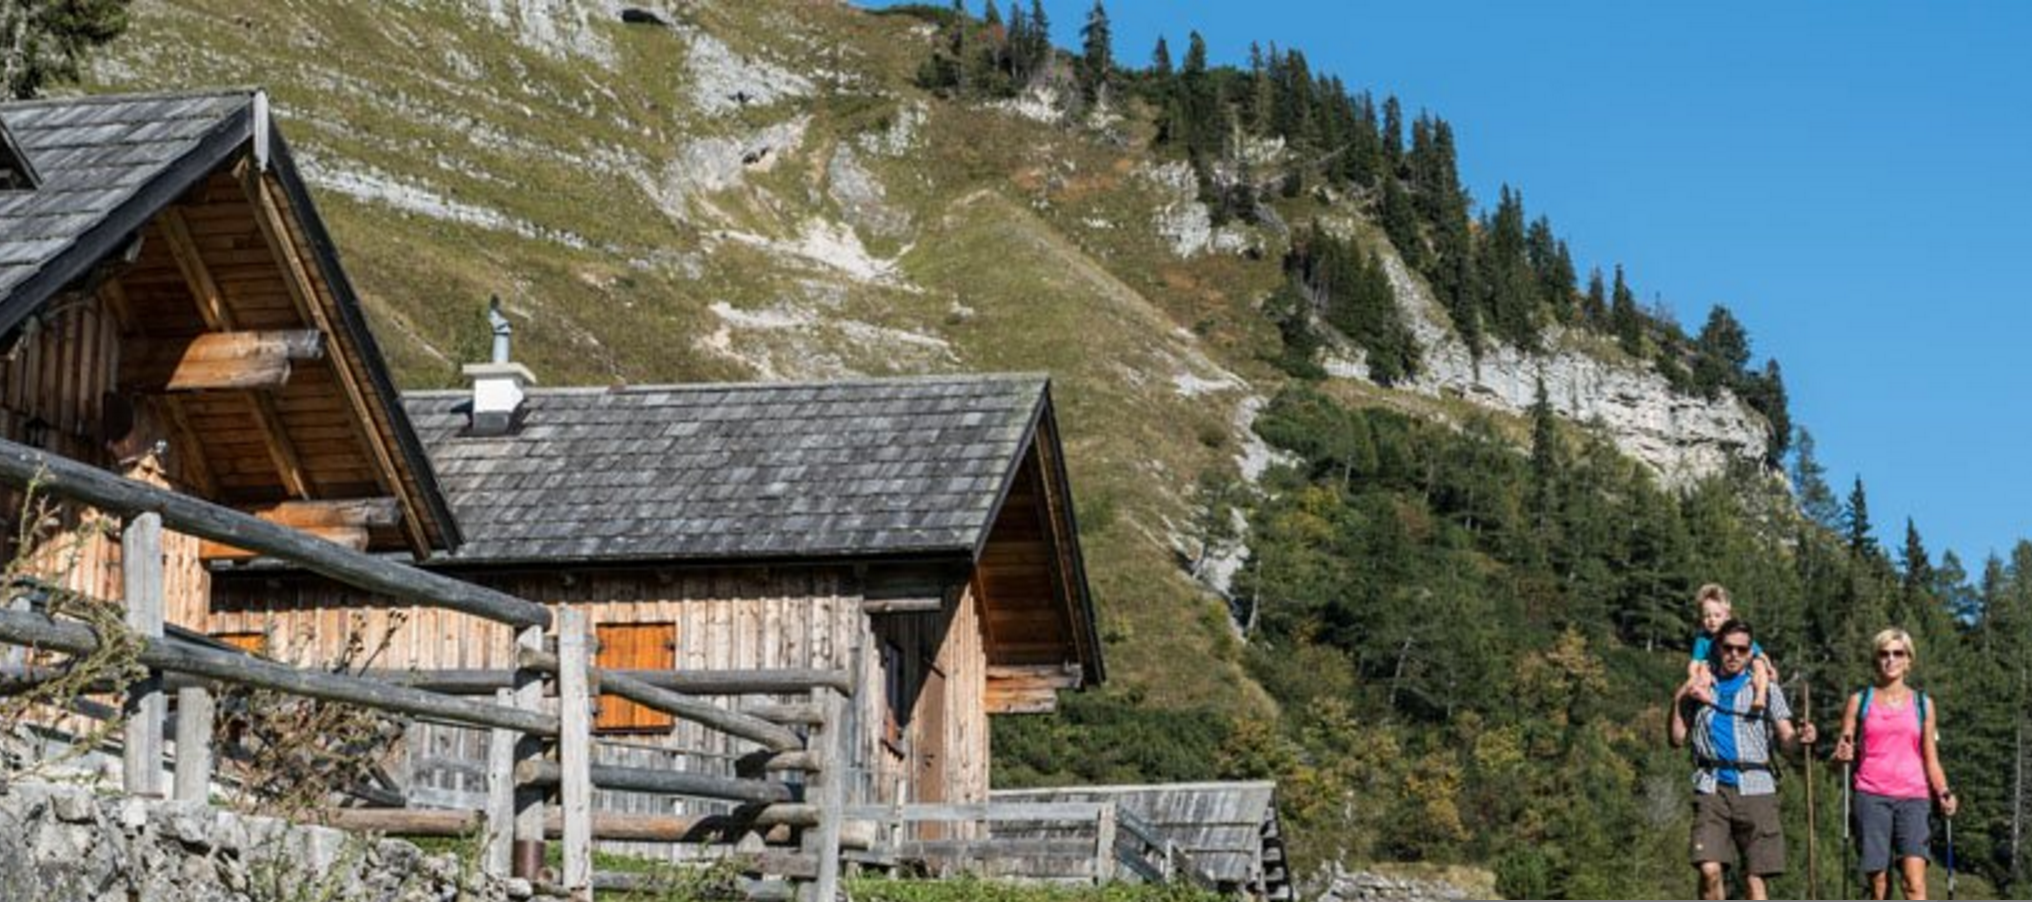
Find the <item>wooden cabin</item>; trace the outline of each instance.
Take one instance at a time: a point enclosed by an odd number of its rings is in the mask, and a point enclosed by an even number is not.
[[[1097,682],[1104,676],[1077,544],[1047,380],[1033,376],[955,376],[826,383],[515,389],[520,402],[490,430],[482,399],[488,391],[409,393],[403,401],[443,484],[466,541],[425,565],[544,604],[583,606],[596,626],[603,670],[855,668],[862,686],[855,746],[856,801],[985,801],[989,787],[989,715],[1051,710],[1056,691]],[[277,573],[257,564],[218,572],[209,630],[235,640],[266,641],[283,655],[304,634],[319,637],[315,658],[336,652],[341,614],[363,612],[368,636],[394,635],[385,666],[448,671],[510,667],[513,641],[509,628],[436,611],[391,625],[391,611],[313,576]],[[618,743],[601,747],[611,764],[723,770],[740,751],[723,735],[604,698],[597,725]],[[457,807],[474,801],[480,787],[466,762],[485,759],[478,731],[431,730],[418,774],[419,798]],[[657,799],[610,796],[607,808],[633,812],[667,811]]]
[[[261,516],[356,548],[426,556],[451,549],[460,537],[327,236],[260,92],[229,92],[91,97],[0,104],[0,436]],[[113,600],[120,597],[118,540],[73,519],[39,536],[41,567],[78,590]],[[237,554],[184,536],[169,536],[167,581],[173,618],[187,625],[202,623],[212,584],[208,562]],[[10,535],[20,532],[18,494],[0,504]]]
[[[964,376],[809,384],[537,389],[527,371],[504,360],[470,367],[474,391],[397,396],[332,244],[259,91],[87,98],[0,104],[0,436],[260,516],[360,550],[393,554],[542,603],[587,609],[600,639],[599,666],[620,669],[851,667],[859,680],[851,801],[985,801],[989,788],[989,715],[1052,710],[1056,692],[1105,677],[1048,381],[1038,376]],[[356,636],[378,651],[371,666],[426,670],[513,667],[508,628],[461,614],[400,607],[312,575],[278,568],[234,548],[168,535],[170,623],[299,664],[332,662]],[[598,722],[621,763],[731,770],[730,741],[617,700],[603,700]],[[434,727],[411,734],[412,799],[466,807],[478,789],[483,734]],[[119,598],[118,540],[69,521],[44,541],[48,569],[90,595]],[[667,802],[608,796],[609,809],[669,811]]]

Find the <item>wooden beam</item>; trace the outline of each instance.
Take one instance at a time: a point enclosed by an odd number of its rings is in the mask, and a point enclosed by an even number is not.
[[[312,329],[210,333],[184,338],[135,341],[123,350],[118,381],[121,391],[139,393],[245,389],[251,390],[280,388],[288,382],[294,362],[323,358],[323,334]]]
[[[546,607],[502,592],[412,567],[342,549],[292,530],[203,500],[114,475],[86,464],[7,440],[0,440],[0,480],[20,486],[39,484],[43,491],[122,515],[152,510],[161,513],[167,527],[186,534],[250,548],[356,587],[427,606],[459,611],[514,626],[549,626],[553,617]]]
[[[921,598],[867,599],[862,602],[862,612],[869,614],[937,613],[944,608],[944,599],[937,597]]]
[[[416,716],[432,721],[469,726],[501,726],[547,736],[557,736],[560,720],[555,716],[440,695],[317,670],[303,670],[250,657],[239,652],[221,650],[172,639],[140,638],[143,644],[137,660],[150,668],[187,673],[290,694]],[[29,645],[66,654],[81,655],[96,652],[101,643],[93,628],[80,623],[60,622],[42,613],[0,612],[0,641]]]
[[[804,741],[794,731],[750,714],[730,710],[659,688],[612,671],[596,671],[601,690],[664,713],[740,738],[754,742],[776,751],[790,751],[804,748]],[[547,652],[523,649],[519,654],[520,664],[535,670],[554,674],[559,672],[558,656]]]
[[[648,815],[594,812],[592,816],[592,835],[599,840],[655,842],[697,842],[712,835],[757,827],[806,826],[816,821],[816,813],[804,804],[789,804],[739,808],[731,814],[695,815]],[[329,808],[318,811],[314,821],[343,829],[380,832],[404,836],[448,836],[469,835],[484,825],[480,812],[469,810]],[[551,811],[545,816],[545,832],[553,838],[562,837],[563,812]],[[862,849],[872,842],[872,832],[864,822],[856,832]]]
[[[339,342],[341,335],[319,302],[312,272],[297,249],[292,231],[265,174],[250,166],[243,175],[243,187],[254,210],[256,221],[271,251],[280,262],[291,300],[307,323]],[[408,515],[403,522],[413,553],[420,559],[429,555],[430,547],[421,518],[425,515],[417,499],[409,498],[400,481],[397,458],[380,431],[365,390],[348,362],[335,353],[332,367],[348,401],[364,430],[364,439],[378,466],[374,473],[382,488],[402,495]]]
[[[245,510],[245,512],[268,522],[299,529],[348,527],[365,529],[392,528],[399,524],[401,517],[400,501],[392,497],[366,497],[359,498],[285,502],[273,505]]]
[[[290,528],[363,553],[369,547],[370,529],[396,526],[400,518],[400,504],[393,498],[367,498],[288,502],[242,511],[265,521]],[[200,546],[200,558],[207,561],[241,561],[259,557],[256,552],[225,543],[206,541]],[[467,694],[484,694],[494,688],[491,684],[482,691]]]
[[[158,399],[167,415],[179,450],[178,475],[206,498],[216,498],[219,494],[217,482],[203,454],[203,445],[189,421],[181,400],[172,396]]]
[[[784,782],[723,777],[704,773],[674,771],[661,768],[642,768],[607,765],[590,765],[589,772],[591,785],[603,790],[679,796],[759,804],[789,803],[794,798],[789,785]],[[564,782],[564,769],[559,763],[550,761],[526,761],[516,764],[515,775],[519,785],[544,787],[559,786]]]
[[[235,319],[202,257],[179,208],[169,206],[158,216],[158,223],[197,306],[199,314],[210,330],[217,332],[230,331],[235,328]]]
[[[288,493],[306,501],[312,493],[300,459],[286,431],[273,397],[267,393],[255,392],[247,396],[271,457],[277,468],[279,477]]]
[[[369,533],[365,528],[342,526],[293,527],[299,532],[356,552],[365,552],[369,545]],[[205,562],[250,560],[260,556],[257,552],[225,543],[206,540],[200,543],[199,558]]]

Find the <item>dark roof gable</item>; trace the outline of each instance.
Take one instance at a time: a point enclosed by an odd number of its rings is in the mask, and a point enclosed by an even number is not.
[[[1042,376],[949,376],[814,384],[745,384],[530,390],[520,431],[504,437],[465,437],[467,393],[410,393],[403,399],[468,540],[453,560],[472,562],[604,560],[704,560],[869,557],[976,557],[1048,402],[1048,381]]]
[[[393,385],[333,247],[278,129],[267,114],[267,95],[253,89],[94,96],[0,103],[0,130],[9,135],[41,180],[34,191],[0,191],[0,335],[6,335],[58,294],[129,243],[156,216],[201,181],[242,155],[264,162],[280,184],[311,247],[314,265],[336,297],[339,326],[359,351],[378,410],[386,415],[405,469],[415,481],[425,515],[440,528],[443,543],[455,546],[460,537],[422,452],[401,413]]]

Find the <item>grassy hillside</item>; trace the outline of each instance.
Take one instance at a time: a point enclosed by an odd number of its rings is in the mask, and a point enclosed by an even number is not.
[[[1164,196],[1139,142],[1033,121],[1011,112],[932,100],[909,82],[927,38],[916,21],[828,4],[777,2],[683,4],[669,28],[626,25],[599,10],[499,15],[453,2],[247,4],[217,0],[136,3],[132,30],[96,64],[91,91],[152,90],[250,84],[266,87],[403,386],[454,385],[458,365],[483,353],[479,311],[497,293],[518,325],[517,354],[548,384],[786,378],[947,371],[1049,371],[1056,381],[1085,541],[1116,687],[1164,704],[1260,707],[1219,601],[1180,575],[1171,551],[1187,488],[1208,465],[1231,466],[1247,436],[1237,405],[1269,376],[1253,350],[1273,338],[1248,305],[1280,277],[1275,262],[1176,257],[1150,226]]]

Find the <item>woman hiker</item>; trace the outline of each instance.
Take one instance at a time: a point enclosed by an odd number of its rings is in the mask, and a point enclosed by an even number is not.
[[[1944,816],[1952,819],[1959,807],[1937,755],[1937,711],[1924,693],[1910,688],[1905,681],[1916,662],[1916,649],[1909,633],[1892,627],[1873,638],[1873,685],[1849,697],[1834,755],[1835,761],[1854,762],[1854,825],[1860,848],[1860,870],[1866,875],[1872,899],[1888,898],[1889,869],[1894,860],[1898,864],[1907,899],[1926,899],[1930,805],[1937,800]]]

